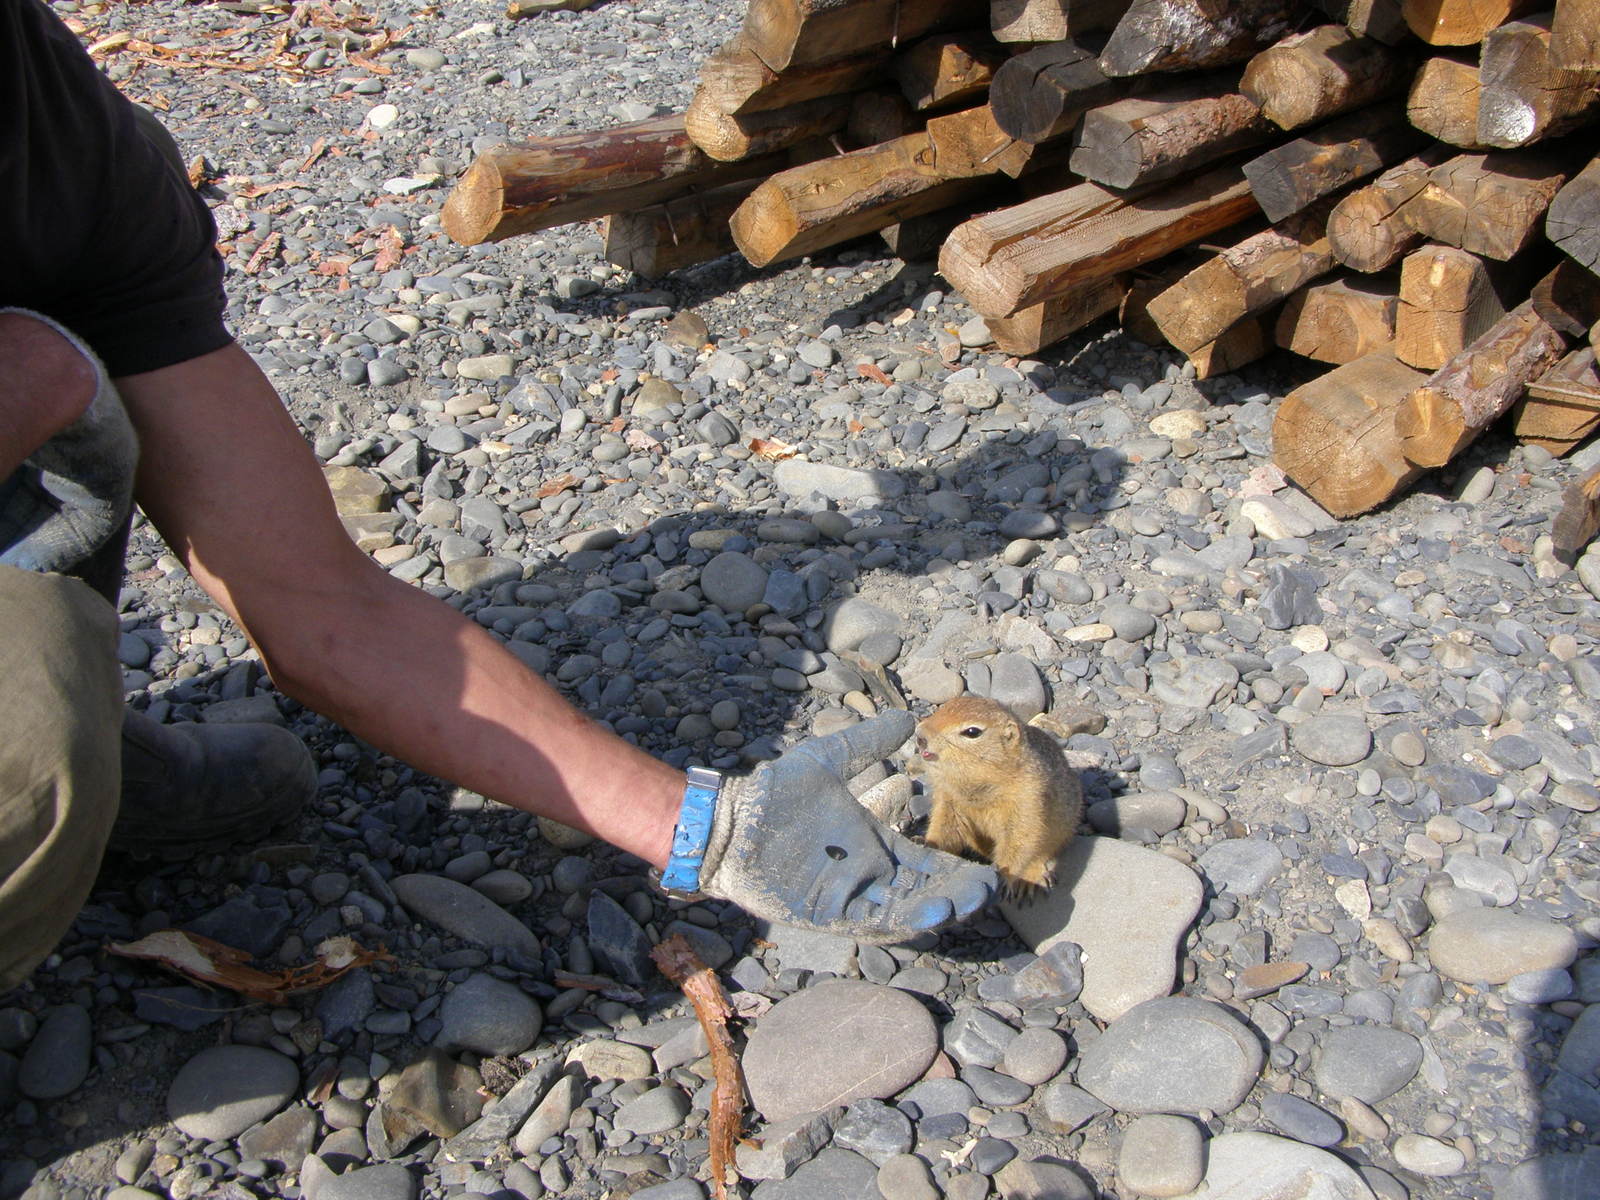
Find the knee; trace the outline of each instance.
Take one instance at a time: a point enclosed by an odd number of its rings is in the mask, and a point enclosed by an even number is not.
[[[98,367],[58,331],[42,320],[22,312],[0,312],[0,384],[13,396],[23,398],[22,411],[14,415],[27,426],[33,446],[41,445],[81,418],[91,405],[99,386]]]

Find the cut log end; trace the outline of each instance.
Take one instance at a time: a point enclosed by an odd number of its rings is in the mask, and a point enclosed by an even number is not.
[[[491,161],[479,160],[469,167],[445,202],[440,215],[442,229],[456,243],[469,246],[510,236],[514,231],[504,226],[504,187],[500,172]]]
[[[1467,427],[1459,408],[1441,388],[1424,386],[1415,390],[1395,414],[1395,431],[1400,439],[1401,451],[1407,460],[1422,468],[1436,468],[1447,464],[1468,439]]]

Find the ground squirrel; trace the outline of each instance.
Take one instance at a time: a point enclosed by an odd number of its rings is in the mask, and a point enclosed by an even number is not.
[[[1053,885],[1056,856],[1076,833],[1083,809],[1081,784],[1056,742],[1042,730],[1022,723],[1011,711],[990,700],[967,696],[948,702],[918,724],[915,744],[933,795],[926,844],[956,854],[970,850],[992,862],[1000,870],[1005,894],[1012,899],[1031,897]]]

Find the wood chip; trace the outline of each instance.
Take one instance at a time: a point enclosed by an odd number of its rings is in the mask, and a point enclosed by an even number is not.
[[[251,999],[279,1004],[295,993],[324,987],[349,971],[391,957],[381,949],[369,951],[345,936],[331,938],[318,945],[313,961],[303,966],[266,971],[250,965],[251,956],[246,952],[198,934],[176,930],[162,930],[131,943],[112,944],[107,949],[120,956],[150,961],[197,981],[222,987]]]

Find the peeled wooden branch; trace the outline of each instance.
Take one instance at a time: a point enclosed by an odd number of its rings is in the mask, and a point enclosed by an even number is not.
[[[968,102],[986,93],[995,70],[1007,59],[1005,53],[990,41],[971,34],[946,34],[925,39],[895,57],[891,72],[914,110],[921,111]]]
[[[1164,187],[1122,196],[1090,182],[1010,208],[981,215],[955,229],[940,254],[940,270],[984,317],[1003,317],[1081,286],[1147,263],[1257,212],[1257,205],[1236,169],[1223,168]]]
[[[1069,294],[1053,298],[1027,308],[1010,317],[988,319],[987,323],[997,347],[1008,355],[1029,356],[1088,325],[1098,318],[1117,309],[1127,290],[1126,277],[1114,276],[1090,284]]]
[[[775,72],[906,44],[926,34],[951,29],[982,26],[988,19],[988,0],[919,0],[912,4],[898,0],[749,0],[741,35],[747,47]]]
[[[1403,490],[1420,475],[1422,470],[1403,456],[1394,426],[1395,413],[1425,376],[1381,352],[1348,363],[1290,392],[1279,407],[1273,426],[1273,460],[1289,478],[1335,517],[1350,517],[1371,510]]]
[[[1054,43],[1091,33],[1111,30],[1127,9],[1132,0],[991,0],[991,31],[996,40],[1005,43]]]
[[[1406,121],[1398,104],[1385,104],[1360,111],[1321,126],[1306,135],[1275,148],[1243,165],[1244,173],[1269,220],[1279,220],[1415,152],[1426,138]]]
[[[1441,368],[1411,394],[1396,414],[1396,429],[1405,458],[1422,467],[1439,467],[1450,461],[1520,398],[1529,381],[1542,374],[1566,352],[1565,339],[1539,317],[1527,302],[1511,312]]]
[[[1451,246],[1429,245],[1407,256],[1402,268],[1396,323],[1396,356],[1412,366],[1432,370],[1442,366],[1497,322],[1505,313],[1483,261],[1475,255]]]
[[[1424,41],[1437,46],[1467,46],[1479,43],[1490,30],[1526,13],[1539,10],[1549,0],[1402,0],[1402,15],[1413,32]]]
[[[1410,60],[1408,55],[1352,33],[1342,25],[1326,25],[1302,34],[1294,34],[1253,56],[1244,72],[1238,88],[1261,108],[1263,115],[1285,130],[1293,130],[1363,106],[1403,90]]]
[[[1326,209],[1318,206],[1225,249],[1151,301],[1147,310],[1169,343],[1188,354],[1222,336],[1232,326],[1275,305],[1303,285],[1334,268],[1334,262],[1325,233]]]
[[[1107,74],[1120,76],[1221,66],[1242,61],[1287,34],[1304,11],[1294,0],[1235,0],[1224,6],[1205,0],[1134,0],[1127,13],[1120,19],[1102,54],[1101,63]]]
[[[1412,83],[1407,102],[1408,120],[1417,128],[1439,140],[1464,149],[1482,149],[1477,133],[1481,94],[1480,74],[1478,65],[1440,56],[1428,59],[1421,67]]]
[[[1532,151],[1502,152],[1458,156],[1432,170],[1428,185],[1407,205],[1406,219],[1427,238],[1505,262],[1523,250],[1537,237],[1542,220],[1568,175],[1561,157]]]
[[[784,163],[771,159],[728,165],[713,162],[688,138],[682,117],[673,115],[596,132],[567,135],[498,148],[481,154],[460,180],[443,207],[440,220],[445,233],[459,243],[471,245],[603,216],[767,173]]]
[[[1555,0],[1554,18],[1552,28],[1551,58],[1555,65],[1569,70],[1600,70],[1600,0]]]
[[[1512,148],[1571,131],[1600,114],[1600,70],[1568,70],[1553,62],[1550,14],[1542,14],[1504,25],[1490,32],[1483,42],[1479,71],[1481,87],[1477,129],[1478,140],[1488,146]]]
[[[1595,158],[1562,187],[1550,205],[1546,225],[1547,236],[1568,255],[1591,271],[1600,274],[1600,158]]]
[[[881,73],[884,53],[876,53],[778,72],[774,71],[736,38],[702,61],[698,94],[712,110],[729,115],[740,115],[790,107],[804,102],[846,93],[866,84]]]
[[[714,161],[731,163],[771,154],[844,129],[852,103],[848,97],[824,97],[781,109],[767,110],[741,115],[729,115],[718,110],[703,89],[696,94],[683,118],[687,133],[697,147]]]
[[[1377,40],[1389,45],[1395,45],[1410,35],[1401,13],[1400,0],[1314,0],[1316,7],[1357,34]]]
[[[1238,150],[1263,143],[1278,132],[1250,99],[1233,90],[1234,76],[1225,74],[1184,81],[1150,95],[1118,100],[1085,113],[1074,140],[1070,169],[1095,182],[1122,189],[1169,179]]]
[[[1128,91],[1128,83],[1107,76],[1101,69],[1097,53],[1084,46],[1068,42],[1041,46],[1014,56],[997,70],[990,86],[989,102],[999,126],[1010,135],[1024,141],[1041,142],[1070,131],[1086,110],[1119,97]]]
[[[1393,353],[1398,300],[1394,286],[1355,276],[1311,285],[1292,295],[1283,307],[1276,326],[1275,339],[1278,345],[1295,353],[1319,361],[1343,365],[1375,353]]]
[[[938,171],[931,143],[925,131],[777,173],[758,186],[736,211],[729,223],[736,243],[747,259],[756,266],[809,254],[957,202],[990,185],[983,179],[952,179]]]
[[[649,279],[734,252],[736,248],[728,224],[734,211],[757,185],[757,181],[749,180],[608,216],[603,229],[605,260]]]
[[[1330,213],[1327,230],[1335,258],[1342,264],[1363,272],[1379,271],[1391,265],[1423,240],[1422,235],[1404,219],[1407,206],[1429,182],[1432,169],[1447,158],[1448,150],[1432,146],[1423,153],[1383,172],[1376,180],[1342,198]]]

